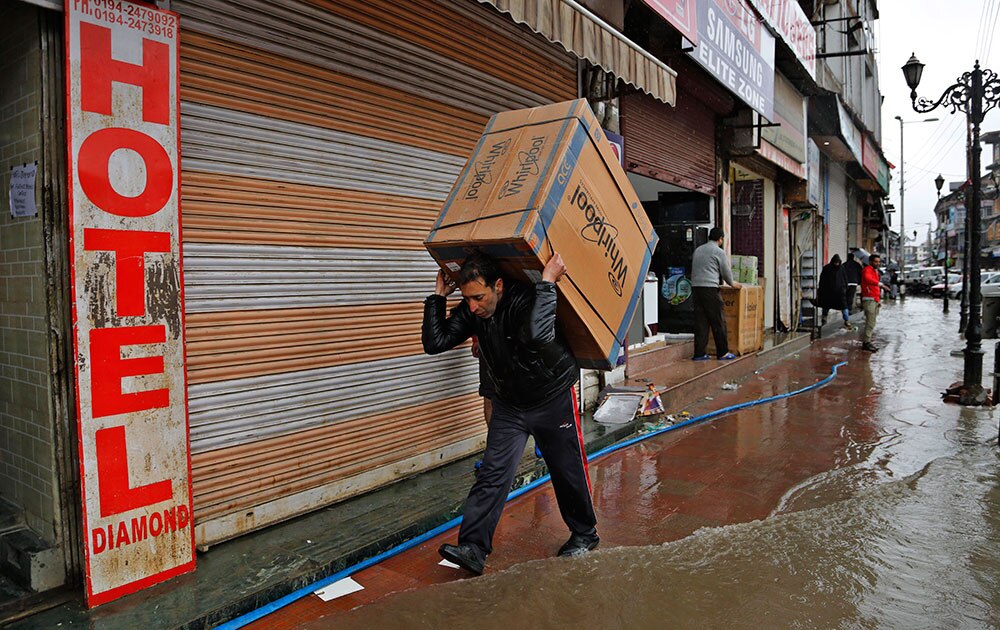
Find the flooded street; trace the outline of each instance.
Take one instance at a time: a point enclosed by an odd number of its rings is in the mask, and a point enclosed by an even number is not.
[[[833,444],[825,471],[812,474],[781,495],[766,517],[720,526],[704,526],[674,541],[666,537],[643,545],[616,538],[612,512],[601,491],[602,481],[594,481],[606,547],[582,560],[533,560],[475,579],[457,581],[390,596],[337,618],[337,627],[470,628],[488,629],[535,628],[793,627],[810,628],[1000,628],[1000,460],[995,412],[942,404],[939,393],[961,375],[961,358],[949,355],[959,344],[956,313],[942,317],[939,302],[913,297],[904,304],[883,307],[877,337],[885,347],[875,355],[860,354],[853,336],[840,335],[813,345],[811,361],[825,363],[849,359],[848,369],[831,386],[717,422],[770,425],[787,434],[816,428],[816,451]],[[772,431],[744,432],[732,442],[720,435],[712,448],[748,456],[757,446],[746,441],[781,442]],[[678,437],[661,438],[665,452],[644,444],[634,448],[631,458],[662,458]],[[665,493],[665,480],[649,479],[647,466],[646,495]],[[987,340],[984,372],[991,380],[994,342]],[[643,517],[640,535],[656,536],[655,517]],[[614,506],[614,511],[645,510],[643,503]],[[688,431],[710,433],[717,427],[699,424]]]

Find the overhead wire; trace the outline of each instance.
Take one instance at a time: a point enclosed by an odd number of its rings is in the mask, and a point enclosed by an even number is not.
[[[908,159],[908,162],[919,162],[930,153],[939,149],[943,144],[953,140],[956,133],[961,127],[959,117],[950,116],[946,120],[939,122],[936,126],[935,130],[919,150]]]
[[[961,139],[962,124],[964,120],[964,116],[951,116],[947,122],[939,126],[931,137],[913,157],[906,161],[906,167],[933,171]],[[979,25],[974,46],[974,56],[987,58],[992,44],[997,19],[1000,15],[1000,0],[988,0],[982,4]]]
[[[977,29],[977,36],[975,41],[973,50],[974,56],[978,56],[984,48],[983,45],[988,34],[986,29],[987,19],[992,11],[992,6],[995,0],[988,0],[981,5],[981,10],[980,17]]]
[[[943,145],[925,160],[915,160],[911,163],[907,163],[907,167],[920,168],[927,170],[934,170],[940,163],[959,142],[965,139],[963,134],[956,134],[948,145]],[[965,117],[958,117],[963,121]]]
[[[997,25],[998,18],[1000,18],[1000,2],[994,0],[995,8],[994,14],[989,29],[989,37],[985,52],[983,55],[982,60],[984,64],[988,63],[989,61]]]

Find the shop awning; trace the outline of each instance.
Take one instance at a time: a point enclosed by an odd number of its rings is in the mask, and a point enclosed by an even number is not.
[[[485,4],[490,4],[551,41],[559,44],[569,52],[592,63],[642,91],[667,104],[674,105],[676,97],[676,72],[585,8],[573,0],[478,0]]]

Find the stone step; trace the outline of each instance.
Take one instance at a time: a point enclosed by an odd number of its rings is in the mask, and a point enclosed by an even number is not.
[[[689,335],[679,336],[671,338],[638,350],[630,350],[628,357],[628,370],[630,374],[649,371],[657,366],[676,361],[682,358],[690,359],[694,352],[694,337]]]
[[[776,335],[766,335],[764,348],[759,352],[742,356],[730,361],[719,361],[712,359],[701,362],[696,362],[689,359],[679,361],[673,366],[667,366],[665,370],[647,376],[657,385],[656,376],[662,376],[672,368],[674,372],[672,377],[665,377],[667,386],[660,389],[664,404],[670,412],[680,411],[694,403],[719,392],[725,383],[739,382],[770,365],[809,346],[810,338],[808,334]]]
[[[26,526],[5,531],[0,537],[0,572],[25,588],[35,592],[40,592],[55,588],[63,584],[65,580],[62,554],[59,549],[51,546]]]

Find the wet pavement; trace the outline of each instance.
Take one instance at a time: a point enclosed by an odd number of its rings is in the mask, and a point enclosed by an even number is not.
[[[254,623],[251,627],[437,628],[585,627],[616,628],[712,627],[1000,627],[1000,458],[997,451],[997,413],[990,409],[961,408],[940,402],[940,392],[961,377],[962,359],[949,353],[963,345],[957,334],[957,314],[941,315],[939,301],[914,298],[883,307],[875,340],[884,348],[873,356],[860,350],[856,334],[843,333],[818,341],[798,355],[749,377],[736,391],[705,391],[707,398],[690,410],[695,414],[804,387],[828,375],[833,364],[846,361],[837,378],[822,388],[660,435],[600,458],[590,468],[602,542],[601,549],[580,560],[551,558],[567,535],[548,485],[526,494],[507,504],[484,577],[471,579],[460,571],[438,565],[437,546],[455,540],[454,530],[352,576],[365,589],[327,602],[311,594]],[[990,382],[994,343],[985,342],[984,373]]]

